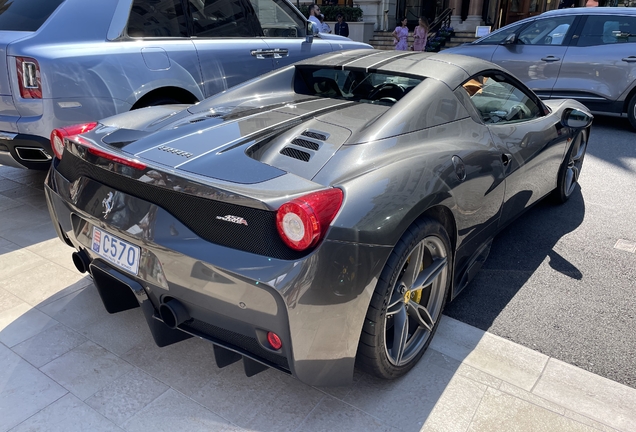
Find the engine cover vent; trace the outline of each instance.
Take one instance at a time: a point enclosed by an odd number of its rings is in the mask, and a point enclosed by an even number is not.
[[[311,155],[309,153],[290,147],[284,147],[280,152],[280,154],[306,162],[310,160]]]
[[[326,134],[322,132],[309,130],[305,130],[301,135],[312,138],[322,141],[326,141],[330,134]]]
[[[321,147],[318,143],[300,138],[295,138],[295,139],[291,141],[291,143],[308,149],[316,151]]]

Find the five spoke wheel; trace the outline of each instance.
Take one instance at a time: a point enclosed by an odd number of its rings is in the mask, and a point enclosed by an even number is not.
[[[428,236],[418,243],[412,250],[392,291],[386,313],[385,326],[385,347],[388,360],[395,366],[401,366],[411,361],[423,348],[427,343],[440,316],[444,304],[447,281],[448,251],[440,238],[435,236]]]

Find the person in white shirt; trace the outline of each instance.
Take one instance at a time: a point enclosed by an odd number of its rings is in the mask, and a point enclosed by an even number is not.
[[[318,17],[320,14],[320,9],[318,5],[314,3],[312,3],[309,7],[309,15],[308,19],[313,25],[313,32],[314,34],[318,34],[321,30],[322,29],[322,25]]]
[[[331,29],[329,25],[329,24],[324,21],[324,15],[320,13],[319,18],[318,16],[321,25],[321,29],[320,32],[327,33],[331,33]]]

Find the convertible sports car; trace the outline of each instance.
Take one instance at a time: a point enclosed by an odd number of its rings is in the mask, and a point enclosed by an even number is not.
[[[563,202],[575,191],[593,118],[582,104],[569,100],[540,101],[529,89],[496,65],[474,58],[444,54],[359,50],[327,54],[274,71],[192,106],[160,106],[122,114],[98,122],[53,130],[51,138],[56,155],[46,181],[47,202],[60,238],[76,250],[72,257],[79,271],[89,271],[106,308],[111,313],[141,306],[157,345],[164,346],[195,335],[213,342],[216,362],[219,368],[242,359],[248,376],[271,366],[312,385],[343,385],[351,380],[355,364],[378,377],[393,378],[406,374],[422,356],[436,330],[445,303],[465,287],[486,259],[494,235],[517,216],[548,194]]]

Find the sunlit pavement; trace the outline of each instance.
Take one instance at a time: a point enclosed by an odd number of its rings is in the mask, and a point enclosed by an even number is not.
[[[381,381],[357,372],[354,385],[338,388],[312,388],[272,369],[247,379],[239,363],[219,370],[214,363],[211,343],[194,338],[165,348],[156,348],[139,308],[110,316],[104,309],[90,278],[77,272],[71,260],[72,250],[58,239],[50,223],[42,188],[44,173],[0,167],[0,431],[90,431],[113,430],[140,431],[254,430],[345,431],[570,431],[603,430],[636,431],[636,389],[611,381],[445,316],[425,357],[407,376],[393,382]]]

